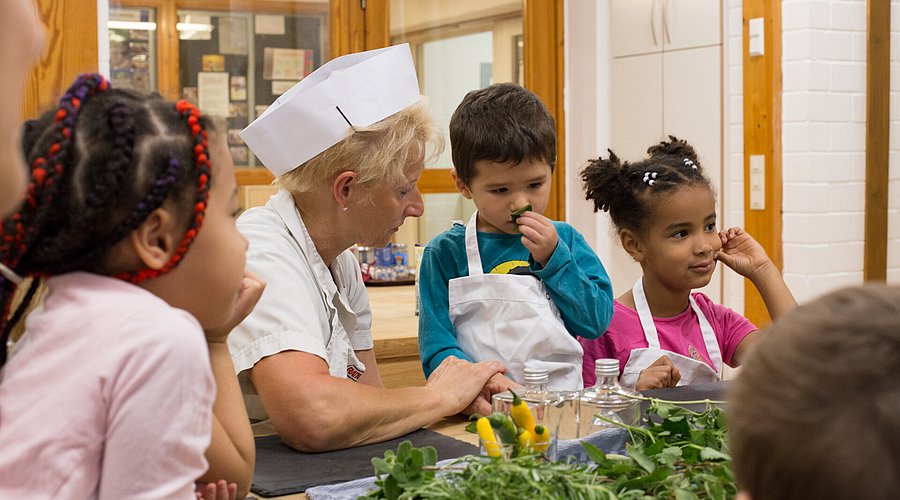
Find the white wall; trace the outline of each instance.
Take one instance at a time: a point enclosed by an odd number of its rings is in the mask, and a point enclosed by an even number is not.
[[[828,2],[801,0],[784,0],[782,4],[783,28],[783,101],[783,238],[785,279],[799,301],[806,301],[836,288],[862,282],[865,166],[866,1]]]
[[[566,2],[565,23],[566,74],[565,103],[565,139],[566,157],[566,220],[581,232],[598,253],[603,263],[608,263],[612,245],[619,244],[609,238],[609,217],[604,213],[594,214],[593,204],[585,200],[580,173],[588,160],[606,152],[610,142],[610,75],[609,0],[571,0]]]
[[[723,67],[723,158],[725,163],[722,170],[722,188],[723,214],[720,214],[720,227],[744,226],[743,137],[743,91],[742,0],[727,0],[722,3],[724,56]],[[738,274],[730,272],[723,272],[723,304],[743,314],[745,279]]]

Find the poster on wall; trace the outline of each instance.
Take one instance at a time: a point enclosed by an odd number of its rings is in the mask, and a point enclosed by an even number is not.
[[[277,96],[283,94],[292,88],[296,84],[299,82],[295,81],[285,81],[277,80],[272,82],[272,94]]]
[[[198,82],[198,97],[199,107],[206,114],[225,117],[229,115],[229,74],[225,72],[200,72],[197,74]]]
[[[247,17],[227,16],[223,16],[218,18],[219,50],[220,54],[235,55],[248,55],[248,28],[249,23]]]
[[[218,54],[204,54],[201,59],[202,61],[202,70],[205,72],[220,72],[225,71],[225,60],[224,55]]]
[[[273,15],[257,14],[255,17],[255,33],[258,35],[285,35],[285,17],[281,15]]]
[[[247,81],[246,76],[230,76],[230,99],[233,101],[247,101]]]
[[[313,68],[313,51],[306,49],[291,49],[267,47],[264,50],[264,63],[263,78],[266,80],[286,80],[299,81],[311,72]]]

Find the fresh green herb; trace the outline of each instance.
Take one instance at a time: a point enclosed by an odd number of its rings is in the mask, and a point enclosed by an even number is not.
[[[421,448],[414,448],[410,441],[402,441],[398,447],[396,454],[391,450],[385,451],[384,458],[374,457],[372,461],[376,475],[375,485],[379,488],[363,498],[395,500],[401,498],[408,498],[404,492],[433,480],[435,473],[434,467],[437,460],[437,454],[434,447],[428,446]]]
[[[718,408],[709,402],[703,412],[692,412],[678,405],[685,402],[668,402],[649,398],[650,404],[640,427],[611,422],[624,428],[631,434],[632,442],[627,448],[627,456],[609,455],[587,442],[583,445],[594,464],[579,464],[564,462],[549,462],[533,455],[524,455],[506,460],[489,459],[485,457],[465,456],[442,468],[440,474],[434,475],[434,468],[424,464],[417,469],[417,461],[404,458],[405,467],[397,468],[398,458],[394,458],[390,468],[373,460],[378,476],[378,489],[365,498],[430,499],[470,498],[475,499],[514,498],[605,499],[732,499],[737,493],[727,443],[727,430],[724,416]],[[414,449],[403,443],[396,456],[411,457]],[[393,453],[389,451],[382,462],[388,462]]]
[[[529,203],[524,206],[516,210],[511,213],[511,220],[515,223],[520,216],[526,212],[532,210],[532,205]]]

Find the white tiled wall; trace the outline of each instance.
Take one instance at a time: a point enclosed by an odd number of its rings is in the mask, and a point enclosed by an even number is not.
[[[723,18],[724,68],[723,83],[724,104],[724,145],[723,194],[724,212],[720,218],[720,227],[743,226],[744,218],[743,203],[744,198],[743,167],[743,126],[742,15],[742,0],[725,0],[722,5]],[[723,304],[742,313],[744,301],[744,278],[732,272],[723,272]]]
[[[865,0],[839,1],[782,0],[782,48],[783,94],[782,98],[783,190],[783,242],[785,279],[799,301],[803,302],[839,287],[862,282],[865,162],[866,8]]]

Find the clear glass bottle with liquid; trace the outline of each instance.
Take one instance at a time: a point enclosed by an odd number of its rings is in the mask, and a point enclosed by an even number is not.
[[[545,367],[525,367],[524,372],[524,387],[514,390],[519,397],[526,403],[534,416],[535,424],[545,426],[551,434],[553,454],[555,456],[556,440],[573,439],[577,437],[577,399],[578,393],[548,389],[549,373]],[[514,398],[512,393],[508,391],[496,394],[492,397],[492,411],[509,414]]]
[[[619,384],[619,361],[615,359],[596,359],[595,365],[596,382],[594,386],[582,389],[579,399],[579,411],[580,415],[579,430],[579,437],[583,438],[598,431],[614,428],[621,428],[608,420],[634,426],[639,422],[641,413],[640,404],[640,394]]]

